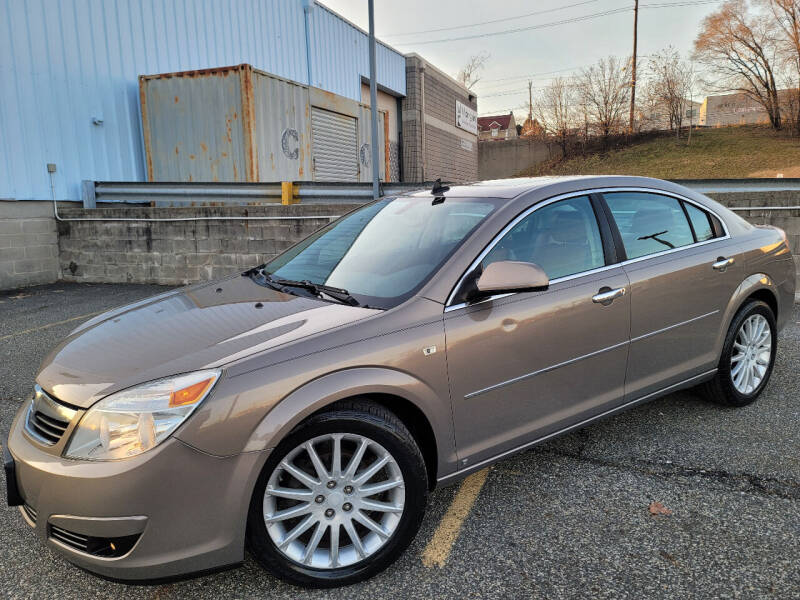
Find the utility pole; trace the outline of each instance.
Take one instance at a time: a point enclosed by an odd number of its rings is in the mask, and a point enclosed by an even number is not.
[[[529,112],[528,117],[532,125],[533,120],[532,113],[532,80],[529,80],[528,84],[529,92]]]
[[[371,122],[371,156],[373,199],[378,199],[380,195],[379,170],[378,133],[378,116],[377,95],[376,72],[376,46],[374,20],[374,0],[368,0],[369,24],[369,57],[370,79],[370,100]]]
[[[631,91],[630,112],[629,133],[633,134],[634,130],[635,108],[636,75],[637,57],[637,38],[638,16],[638,8],[639,2],[638,0],[634,0],[635,4],[634,9],[633,45],[633,50],[631,70]]]

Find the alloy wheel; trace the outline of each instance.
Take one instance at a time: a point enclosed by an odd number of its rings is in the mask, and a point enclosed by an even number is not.
[[[751,394],[759,387],[769,367],[772,353],[772,333],[770,325],[766,318],[760,314],[753,314],[743,322],[736,336],[731,357],[731,367],[730,371],[733,384],[736,390],[742,394],[747,395]]]
[[[307,440],[288,453],[270,474],[263,500],[263,516],[268,534],[278,550],[286,557],[304,566],[321,569],[334,569],[351,565],[370,557],[386,544],[399,524],[404,509],[405,489],[402,473],[394,457],[380,444],[362,435],[343,433],[331,433]]]

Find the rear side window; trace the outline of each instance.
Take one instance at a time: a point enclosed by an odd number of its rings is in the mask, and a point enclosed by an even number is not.
[[[540,266],[551,280],[601,267],[605,264],[601,237],[591,202],[586,195],[552,203],[536,210],[523,219],[498,241],[482,262],[483,268],[496,261],[518,261],[531,262]]]
[[[697,242],[705,241],[714,238],[715,234],[710,215],[694,205],[684,201],[684,206],[694,231]]]
[[[628,260],[692,244],[695,240],[688,220],[679,200],[675,198],[646,192],[614,192],[603,194],[621,234]]]

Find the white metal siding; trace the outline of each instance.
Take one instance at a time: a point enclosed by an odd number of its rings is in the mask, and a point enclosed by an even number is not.
[[[367,36],[324,7],[315,4],[311,14],[312,83],[308,81],[303,0],[237,0],[233,2],[203,0],[0,0],[0,199],[49,199],[50,193],[46,163],[57,163],[56,194],[59,199],[79,200],[81,179],[143,181],[146,177],[140,120],[137,76],[142,75],[234,65],[244,63],[289,79],[310,84],[359,101],[361,78],[368,76]],[[405,62],[403,56],[382,45],[378,46],[378,83],[400,95],[405,95]],[[92,124],[92,118],[102,118],[102,125]]]
[[[356,119],[352,117],[317,108],[312,106],[312,139],[314,174],[314,181],[357,181],[359,175]]]

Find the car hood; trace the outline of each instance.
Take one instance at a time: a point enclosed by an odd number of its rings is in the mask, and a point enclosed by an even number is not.
[[[194,370],[222,366],[233,361],[289,343],[305,337],[369,317],[382,311],[351,306],[283,293],[258,285],[248,277],[236,276],[225,280],[176,290],[99,315],[77,328],[51,352],[42,364],[36,381],[39,385],[59,400],[80,407],[87,407],[108,394],[147,381]]]

